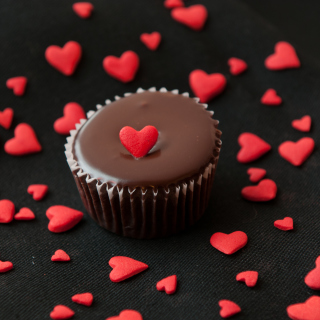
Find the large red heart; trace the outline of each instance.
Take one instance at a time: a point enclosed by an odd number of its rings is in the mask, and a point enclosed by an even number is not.
[[[0,125],[6,129],[9,129],[11,125],[13,118],[14,113],[13,109],[9,108],[7,108],[0,112]]]
[[[74,41],[68,41],[62,48],[56,45],[52,45],[47,48],[45,52],[45,57],[48,63],[59,71],[64,75],[69,76],[73,74],[80,60],[82,53],[82,49],[79,43]]]
[[[236,280],[239,281],[244,281],[247,286],[249,287],[253,287],[256,285],[258,278],[258,272],[256,271],[245,271],[238,274],[237,273]]]
[[[120,140],[124,147],[136,158],[140,158],[145,156],[150,151],[157,141],[158,137],[158,132],[156,128],[152,126],[146,126],[141,131],[137,131],[131,127],[127,126],[121,129],[119,135]]]
[[[56,305],[53,310],[50,314],[50,317],[54,320],[60,320],[72,318],[75,313],[74,311],[67,307],[63,305]]]
[[[209,101],[215,97],[223,92],[226,86],[227,82],[226,78],[221,73],[208,74],[202,70],[197,69],[191,72],[189,76],[189,84],[191,88],[195,95],[195,96],[199,97],[201,102],[205,103]]]
[[[250,168],[247,170],[247,174],[249,174],[249,179],[251,182],[256,183],[260,181],[266,174],[266,170],[265,169],[257,168]]]
[[[282,157],[293,165],[295,166],[299,166],[303,164],[311,154],[312,153],[314,149],[315,143],[313,139],[308,137],[304,137],[306,138],[302,138],[296,142],[288,141],[284,142],[279,146],[278,151],[281,157]]]
[[[267,179],[265,179],[260,181],[258,185],[254,186],[248,186],[242,189],[241,192],[242,197],[249,201],[262,202],[273,200],[276,196],[277,192],[277,186],[273,180]]]
[[[141,34],[140,39],[146,46],[148,48],[153,51],[155,51],[158,47],[161,41],[161,34],[158,32],[153,32],[149,34],[147,33],[145,33]]]
[[[24,207],[25,208],[21,208],[20,210],[14,217],[15,220],[31,220],[35,219],[35,216],[33,212],[28,208]]]
[[[230,73],[235,76],[239,75],[244,72],[248,68],[247,64],[244,60],[237,58],[233,57],[228,60],[228,64],[230,68]]]
[[[93,301],[93,295],[91,293],[87,292],[86,293],[78,294],[72,296],[72,301],[79,304],[83,305],[88,306],[88,307],[92,305]]]
[[[219,303],[218,303],[221,308],[220,312],[220,316],[223,318],[227,318],[232,316],[240,312],[241,312],[241,308],[235,303],[233,301],[227,300],[220,300]]]
[[[8,261],[0,261],[0,273],[4,273],[9,271],[13,269],[13,265],[12,262]]]
[[[84,19],[86,19],[90,17],[94,8],[94,6],[89,2],[77,2],[79,3],[74,3],[72,6],[73,11],[80,17]]]
[[[285,218],[281,220],[277,220],[274,222],[274,226],[279,229],[284,231],[293,230],[293,219],[290,217],[285,217]]]
[[[178,7],[182,7],[184,6],[184,2],[181,0],[165,0],[164,2],[164,6],[168,9],[172,9]]]
[[[238,138],[238,142],[241,147],[242,147],[238,153],[237,156],[237,160],[241,163],[247,163],[255,160],[259,158],[270,150],[271,150],[271,146],[266,142],[256,135],[251,133],[242,133]]]
[[[266,58],[265,63],[265,67],[270,70],[281,70],[291,68],[299,68],[301,64],[294,48],[288,43],[283,41],[279,41],[275,46],[275,53]]]
[[[282,98],[276,94],[278,93],[273,89],[268,89],[261,98],[260,102],[265,105],[272,105],[270,106],[280,105],[282,102]]]
[[[110,272],[109,276],[111,281],[115,282],[119,282],[129,278],[147,269],[148,265],[139,261],[133,259],[128,257],[120,256],[114,256],[116,257],[112,257],[109,261],[109,265],[114,269]]]
[[[14,216],[15,210],[15,206],[13,202],[9,200],[5,199],[4,200],[0,200],[0,223],[8,223],[12,221]]]
[[[139,67],[140,62],[139,57],[135,52],[131,51],[127,51],[122,54],[120,58],[113,56],[108,56],[104,58],[103,63],[103,67],[106,72],[111,76],[125,83],[129,82],[133,80]]]
[[[17,96],[21,96],[24,95],[26,86],[27,84],[27,78],[23,76],[21,76],[17,77],[11,78],[6,81],[6,84],[7,88],[12,89],[13,89],[13,93]]]
[[[305,132],[309,132],[311,128],[311,124],[312,120],[310,116],[309,115],[305,115],[307,116],[304,116],[300,119],[293,120],[291,124],[292,124],[292,127],[300,131]]]
[[[311,297],[304,302],[305,303],[300,303],[288,306],[287,309],[287,313],[290,318],[294,320],[319,320],[320,318],[320,297],[316,296],[311,296]]]
[[[315,262],[316,266],[316,267],[307,274],[304,280],[306,285],[312,289],[315,290],[320,290],[320,256],[318,256]]]
[[[51,258],[51,261],[58,262],[66,262],[71,260],[70,257],[64,250],[58,249]]]
[[[187,8],[183,7],[174,8],[171,12],[171,15],[173,19],[185,25],[194,30],[198,31],[202,29],[207,19],[208,15],[208,14],[207,10],[205,6],[198,4],[200,5],[193,5]]]
[[[47,217],[50,221],[48,225],[48,228],[51,232],[58,233],[64,232],[71,229],[72,228],[81,221],[82,217],[83,217],[83,213],[77,210],[65,206],[59,205],[55,205],[57,206],[52,206],[47,209],[46,214]]]
[[[177,285],[177,277],[176,275],[172,275],[161,280],[156,284],[156,287],[158,291],[164,291],[168,294],[172,294],[175,293]]]
[[[43,199],[46,194],[48,190],[48,186],[47,185],[39,184],[35,184],[33,185],[29,185],[27,192],[31,195],[32,195],[34,200],[39,201]]]
[[[138,312],[134,310],[124,310],[118,315],[120,316],[113,316],[106,319],[107,320],[143,320],[142,315]]]
[[[19,156],[34,153],[41,152],[42,148],[40,144],[32,127],[25,123],[21,123],[15,128],[14,133],[15,137],[7,141],[4,146],[4,150],[10,155]]]
[[[219,232],[213,234],[210,239],[210,242],[213,247],[222,252],[229,255],[234,253],[242,248],[247,244],[248,238],[246,234],[244,232],[240,231],[235,231],[235,232],[228,234],[223,233]]]

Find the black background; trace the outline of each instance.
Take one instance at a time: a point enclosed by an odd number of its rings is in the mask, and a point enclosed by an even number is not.
[[[0,319],[47,319],[54,306],[60,303],[69,306],[76,312],[74,319],[105,319],[129,308],[140,311],[145,320],[166,319],[203,320],[220,318],[218,303],[219,299],[230,299],[241,305],[242,311],[234,319],[287,319],[286,306],[300,302],[317,293],[306,286],[303,279],[320,253],[319,188],[319,153],[318,148],[301,168],[294,167],[278,155],[277,148],[281,142],[309,136],[318,141],[320,81],[318,34],[319,3],[306,4],[274,1],[262,2],[231,0],[186,0],[187,6],[201,2],[208,8],[209,18],[203,31],[195,32],[172,20],[162,1],[138,0],[93,0],[95,11],[90,20],[81,20],[71,9],[72,1],[0,0],[0,80],[1,110],[9,106],[16,112],[11,130],[0,129],[1,147],[13,134],[14,127],[21,122],[29,123],[35,130],[43,147],[42,153],[21,157],[13,157],[0,150],[0,165],[1,175],[0,198],[13,200],[18,210],[26,205],[36,213],[36,220],[27,222],[16,221],[0,225],[0,259],[12,261],[15,269],[0,276]],[[53,132],[53,122],[62,115],[63,106],[70,101],[79,102],[87,112],[108,98],[152,86],[189,91],[188,74],[197,67],[209,73],[221,72],[228,78],[228,86],[224,93],[208,105],[221,124],[223,146],[209,206],[204,217],[189,231],[165,239],[147,240],[126,239],[110,233],[96,225],[87,214],[79,225],[62,235],[48,232],[45,211],[51,205],[61,204],[85,211],[64,156],[65,138]],[[65,78],[44,60],[45,49],[51,44],[62,46],[69,40],[79,41],[83,49],[83,56],[74,76]],[[240,190],[250,184],[246,171],[251,165],[267,169],[267,176],[276,182],[279,189],[277,198],[269,203],[251,203],[240,198]],[[118,55],[127,50],[133,50],[140,55],[141,65],[134,82],[123,84],[108,76],[102,68],[102,59],[108,55]],[[237,137],[244,131],[256,133],[272,145],[272,151],[252,165],[239,164],[236,160],[238,150]],[[285,39],[295,46],[302,63],[301,69],[273,72],[264,68],[264,59],[273,52],[274,43]],[[116,255],[124,255],[147,263],[150,269],[121,283],[112,283],[109,279],[109,259]],[[226,256],[210,246],[209,239],[214,232],[230,233],[237,230],[245,231],[249,238],[248,246],[231,256]],[[5,87],[6,79],[20,75],[27,76],[29,81],[25,96],[17,97]],[[140,33],[159,31],[164,38],[157,52],[150,52],[139,40]],[[172,296],[156,291],[156,282],[173,273],[178,276],[178,291]],[[243,58],[249,65],[248,72],[234,78],[228,73],[227,59],[232,56]],[[279,107],[260,106],[259,98],[270,87],[276,89],[285,102]],[[47,183],[51,191],[43,201],[36,203],[26,191],[29,184]],[[236,274],[246,270],[257,270],[259,274],[258,284],[253,290],[235,280]],[[313,123],[312,131],[306,134],[294,130],[289,123],[306,114],[312,115]],[[90,308],[71,303],[72,294],[91,291],[96,299]],[[290,215],[294,220],[295,230],[286,233],[273,227],[273,221]],[[54,263],[49,260],[56,249],[64,249],[71,257],[71,263]]]

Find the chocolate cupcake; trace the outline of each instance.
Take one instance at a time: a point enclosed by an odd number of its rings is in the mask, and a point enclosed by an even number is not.
[[[95,221],[101,226],[120,235],[136,238],[151,238],[165,236],[176,233],[194,224],[203,214],[207,206],[219,156],[221,144],[220,138],[221,132],[217,129],[218,121],[212,119],[213,111],[206,111],[206,105],[199,104],[199,98],[189,98],[189,93],[179,94],[177,90],[169,92],[163,88],[159,91],[152,88],[146,91],[139,89],[133,94],[125,94],[124,98],[116,97],[114,103],[107,99],[106,106],[97,105],[97,111],[88,112],[88,120],[82,120],[71,133],[66,146],[66,156],[85,207]],[[135,141],[130,145],[126,139],[135,139],[135,131],[139,136],[139,131],[147,134],[142,135],[142,147]],[[135,155],[132,145],[140,150],[147,145],[142,155]],[[129,127],[134,137],[126,137],[123,133]],[[152,131],[153,137],[147,136]]]

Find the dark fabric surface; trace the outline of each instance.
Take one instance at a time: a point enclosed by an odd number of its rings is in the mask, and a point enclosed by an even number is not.
[[[1,0],[0,9],[0,80],[1,110],[11,106],[15,112],[14,123],[9,131],[0,128],[1,146],[13,135],[13,129],[19,122],[26,122],[33,126],[43,147],[42,153],[23,157],[13,157],[0,150],[1,185],[0,199],[12,199],[18,209],[25,206],[30,208],[36,213],[36,220],[28,222],[15,221],[7,225],[0,224],[0,259],[12,261],[15,269],[0,276],[0,319],[49,319],[49,313],[56,304],[65,304],[77,312],[73,319],[104,319],[128,308],[139,310],[145,320],[168,319],[195,320],[220,319],[218,301],[223,298],[233,300],[241,306],[243,312],[234,319],[287,319],[286,308],[289,304],[302,302],[315,293],[305,285],[303,279],[320,253],[319,186],[318,147],[302,168],[295,168],[278,155],[277,146],[287,139],[295,141],[307,135],[318,141],[320,71],[302,48],[296,47],[303,66],[299,69],[276,72],[266,70],[263,63],[277,41],[287,39],[239,1],[200,0],[208,8],[209,18],[203,31],[195,32],[173,21],[161,1],[129,0],[92,1],[96,9],[91,19],[82,21],[71,9],[72,1]],[[62,234],[48,232],[45,211],[51,205],[61,204],[85,211],[64,156],[65,138],[55,133],[52,128],[54,120],[62,115],[63,106],[70,101],[79,102],[87,112],[108,98],[135,90],[139,87],[148,88],[154,86],[189,91],[188,74],[197,67],[209,73],[220,72],[227,76],[228,87],[221,96],[209,103],[209,109],[214,110],[222,131],[223,146],[209,206],[204,216],[191,230],[169,238],[152,240],[131,240],[114,235],[97,226],[86,213],[82,222],[70,231]],[[83,57],[73,77],[65,77],[48,65],[44,58],[44,50],[51,44],[62,46],[69,40],[79,41],[83,49]],[[269,203],[252,203],[241,199],[240,192],[243,187],[251,184],[245,171],[252,165],[267,169],[267,176],[276,182],[279,189],[277,198]],[[108,76],[102,68],[102,60],[107,55],[118,55],[129,49],[138,52],[142,64],[135,80],[125,85]],[[251,165],[239,164],[235,159],[238,150],[237,137],[244,131],[256,133],[272,145],[272,151]],[[108,276],[111,269],[107,261],[114,255],[123,255],[148,263],[150,270],[121,283],[112,283]],[[226,256],[210,246],[209,239],[214,232],[232,232],[237,230],[245,231],[249,238],[247,246],[232,256]],[[19,75],[27,75],[29,82],[25,97],[16,97],[4,86],[6,79]],[[159,31],[164,38],[157,52],[150,52],[139,40],[140,33]],[[156,281],[173,274],[178,276],[178,289],[175,295],[169,296],[156,290]],[[285,102],[279,107],[260,106],[259,99],[268,87],[275,88]],[[227,59],[232,56],[243,58],[249,65],[249,70],[241,76],[233,77],[228,72]],[[48,196],[41,202],[35,202],[26,191],[28,184],[47,183],[50,189]],[[260,275],[257,286],[251,289],[235,280],[236,274],[246,270],[257,270]],[[290,125],[291,121],[306,114],[311,115],[314,121],[312,131],[307,134],[296,131]],[[89,308],[71,303],[71,295],[88,291],[96,297],[93,306]],[[283,232],[273,227],[273,221],[290,215],[294,220],[295,231]],[[50,256],[58,249],[63,249],[71,256],[72,262],[63,264],[50,262]],[[188,5],[200,2],[188,0]]]

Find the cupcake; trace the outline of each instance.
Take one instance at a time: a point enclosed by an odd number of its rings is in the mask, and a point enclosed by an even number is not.
[[[194,224],[203,214],[207,206],[220,152],[221,143],[220,139],[221,133],[217,128],[219,121],[212,119],[213,111],[206,111],[206,105],[200,104],[198,98],[190,98],[188,93],[178,94],[178,89],[170,92],[163,88],[159,92],[152,88],[146,91],[139,88],[135,94],[127,94],[122,98],[116,96],[114,102],[107,100],[105,106],[97,105],[97,111],[89,111],[87,120],[82,120],[71,133],[66,145],[66,156],[82,200],[91,217],[101,226],[117,234],[134,238],[154,238],[174,234]],[[138,141],[134,141],[138,137],[142,138]]]

